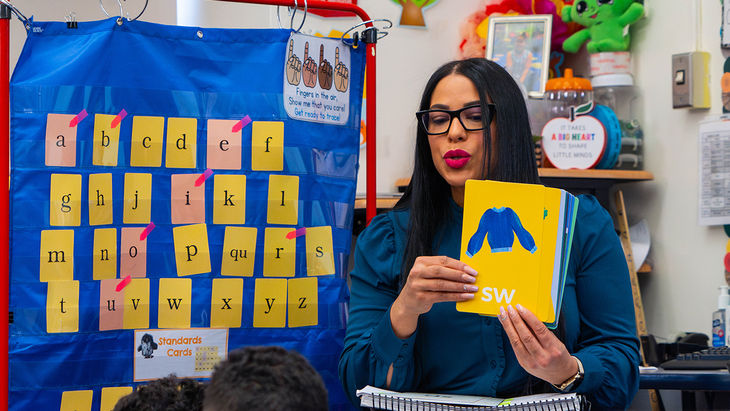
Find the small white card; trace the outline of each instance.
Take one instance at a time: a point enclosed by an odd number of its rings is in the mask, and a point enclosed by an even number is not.
[[[211,376],[214,366],[219,362],[227,358],[227,351],[228,329],[215,329],[193,328],[191,329],[159,329],[135,330],[134,349],[134,381],[142,381],[162,378],[174,373],[179,378],[206,378]]]
[[[346,124],[349,118],[350,75],[351,59],[350,49],[339,40],[309,36],[293,32],[290,37],[285,58],[283,103],[289,118],[306,121],[341,125]]]

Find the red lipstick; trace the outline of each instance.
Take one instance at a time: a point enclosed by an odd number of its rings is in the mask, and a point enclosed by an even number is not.
[[[445,153],[443,157],[447,165],[452,168],[457,169],[463,168],[467,164],[471,157],[469,153],[465,151],[460,149],[452,150]]]

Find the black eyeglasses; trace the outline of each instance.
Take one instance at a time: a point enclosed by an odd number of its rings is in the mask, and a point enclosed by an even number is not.
[[[475,131],[482,130],[488,126],[494,117],[496,105],[488,102],[487,107],[488,117],[485,121],[482,117],[481,106],[477,105],[467,106],[457,110],[431,109],[416,112],[416,117],[426,133],[430,135],[434,135],[443,134],[448,132],[455,117],[458,118],[465,131]]]

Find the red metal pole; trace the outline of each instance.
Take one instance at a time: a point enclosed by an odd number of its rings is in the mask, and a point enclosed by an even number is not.
[[[377,196],[376,191],[376,75],[376,44],[367,44],[366,51],[366,154],[366,221],[368,225],[377,212],[376,205]],[[370,16],[358,6],[353,4],[312,0],[306,2],[307,8],[343,11],[352,13],[360,17],[367,27],[373,27]],[[218,0],[230,2],[286,6],[303,8],[304,0],[283,0]]]
[[[366,138],[366,224],[369,224],[371,220],[377,214],[376,203],[376,101],[376,43],[367,44],[366,55]]]
[[[8,407],[8,396],[9,390],[8,379],[9,365],[8,356],[9,348],[8,344],[9,338],[9,192],[9,58],[9,33],[10,11],[8,7],[0,4],[0,171],[0,233],[6,233],[0,236],[0,344],[1,348],[0,363],[0,406]]]

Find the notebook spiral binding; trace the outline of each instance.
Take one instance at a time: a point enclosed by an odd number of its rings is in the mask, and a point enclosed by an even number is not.
[[[591,403],[584,396],[577,396],[578,406],[576,409],[574,401],[566,400],[559,401],[545,400],[534,401],[529,404],[509,405],[494,407],[470,406],[462,406],[446,404],[431,403],[405,398],[396,398],[391,396],[380,394],[372,394],[373,398],[373,405],[375,409],[399,411],[480,411],[497,409],[501,411],[569,411],[573,410],[590,411],[591,407]]]

